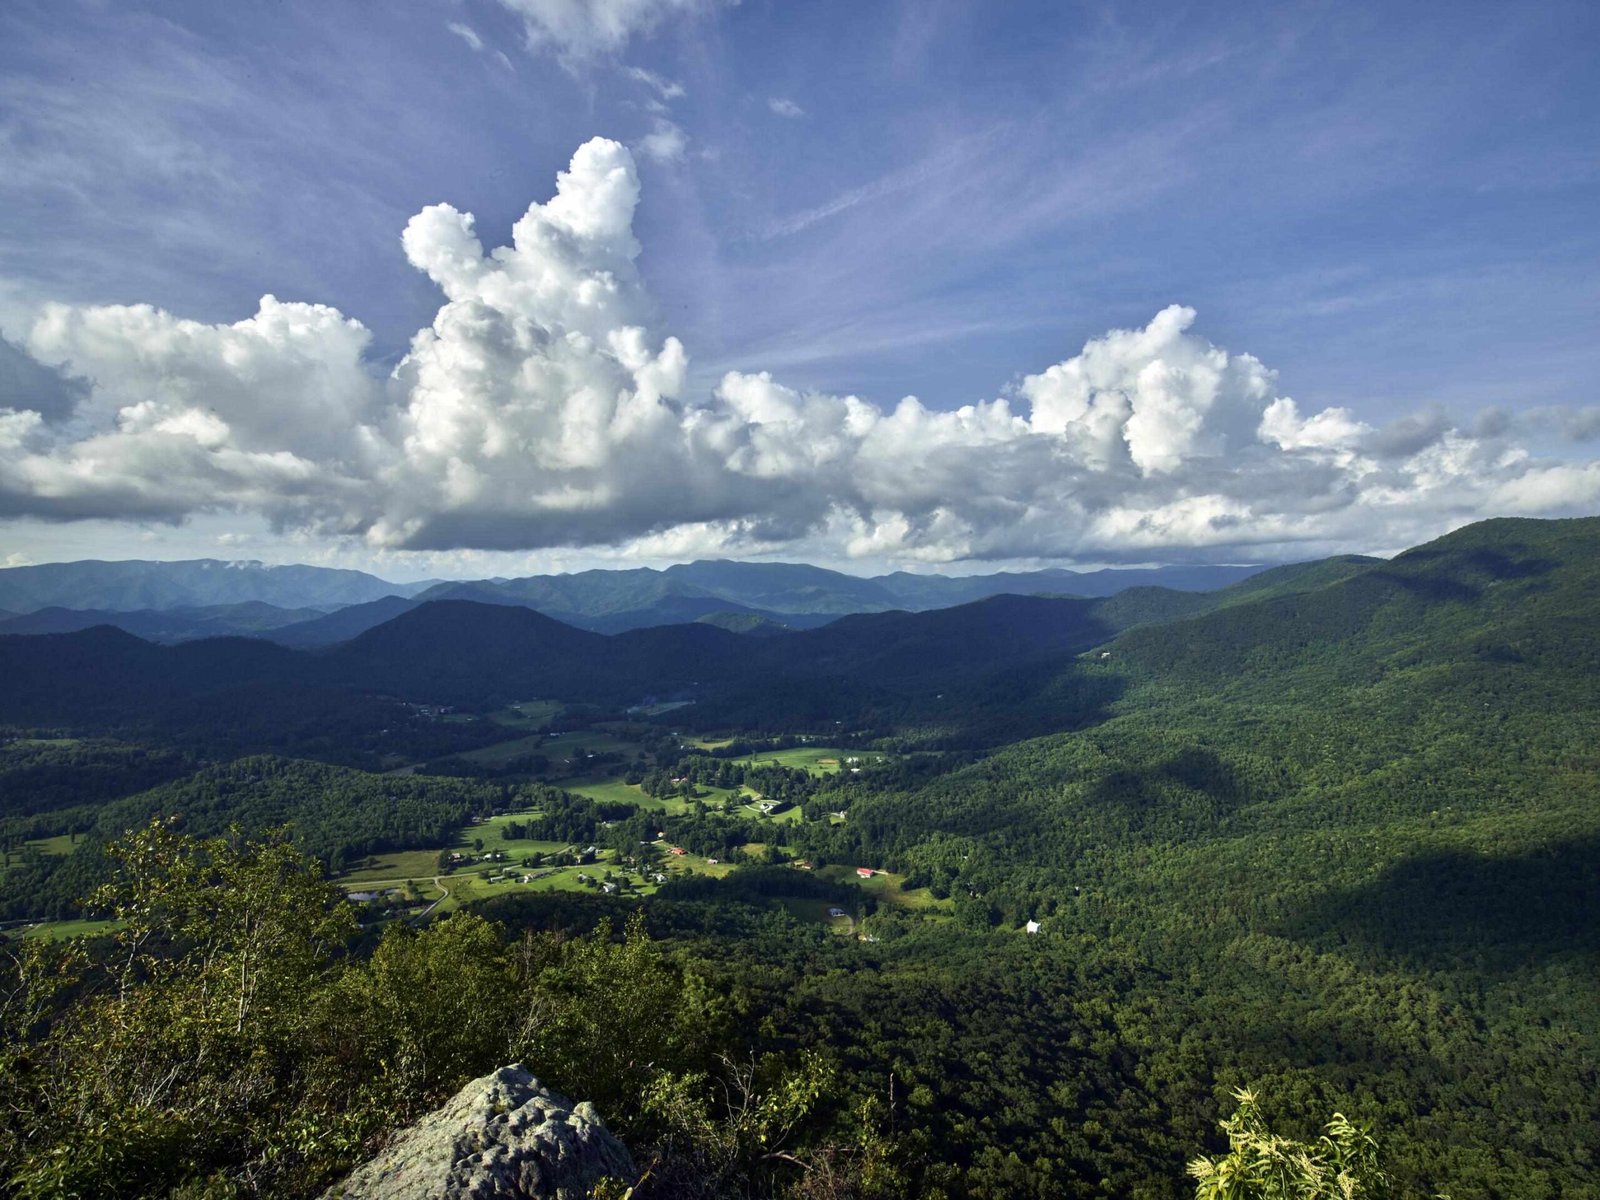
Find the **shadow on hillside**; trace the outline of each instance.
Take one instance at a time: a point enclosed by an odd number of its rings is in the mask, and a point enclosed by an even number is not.
[[[1248,786],[1235,769],[1207,748],[1191,746],[1152,766],[1113,771],[1098,779],[1085,797],[1090,804],[1119,815],[1130,831],[1173,835],[1190,834],[1209,828],[1249,801]]]
[[[1369,885],[1329,893],[1286,923],[1278,932],[1301,941],[1359,946],[1387,958],[1416,962],[1432,967],[1470,966],[1474,969],[1506,971],[1537,960],[1574,955],[1600,955],[1600,837],[1591,836],[1512,856],[1487,856],[1458,851],[1422,855],[1398,863]]]
[[[1377,570],[1364,575],[1361,580],[1372,585],[1388,584],[1400,588],[1426,603],[1453,602],[1470,603],[1481,597],[1482,590],[1458,579],[1442,575],[1426,574],[1408,574],[1392,571]]]
[[[1403,565],[1408,570],[1379,570],[1373,575],[1403,587],[1429,600],[1452,600],[1471,601],[1482,594],[1479,584],[1538,578],[1549,574],[1562,565],[1559,560],[1535,554],[1523,547],[1513,547],[1508,550],[1479,548],[1468,551],[1410,551],[1395,560],[1396,565]],[[1421,573],[1414,570],[1419,566],[1424,568]]]

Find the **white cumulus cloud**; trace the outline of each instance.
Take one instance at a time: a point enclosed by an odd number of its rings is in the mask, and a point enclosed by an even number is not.
[[[328,306],[263,298],[255,315],[229,325],[189,321],[147,306],[47,306],[35,315],[0,402],[0,514],[61,519],[119,517],[174,520],[214,511],[255,513],[284,530],[359,538],[376,551],[481,551],[603,546],[659,556],[782,551],[797,556],[911,561],[1258,557],[1407,544],[1479,515],[1590,510],[1600,502],[1600,463],[1542,461],[1514,440],[1515,420],[1481,420],[1464,429],[1433,409],[1372,427],[1341,407],[1304,411],[1261,360],[1210,343],[1191,309],[1172,304],[1140,327],[1108,331],[994,399],[943,412],[908,396],[889,406],[796,388],[764,372],[729,372],[709,394],[686,395],[687,349],[661,327],[637,270],[633,222],[641,191],[633,154],[619,143],[599,138],[580,146],[549,199],[528,208],[505,246],[484,248],[471,215],[441,203],[416,214],[402,233],[407,259],[441,290],[442,307],[385,379],[371,367],[366,328]],[[1588,409],[1544,415],[1546,424],[1587,426]]]

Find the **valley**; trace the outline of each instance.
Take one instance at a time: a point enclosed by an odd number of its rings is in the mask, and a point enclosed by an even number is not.
[[[824,1061],[831,1083],[798,1120],[797,1148],[841,1145],[865,1096],[901,1195],[1174,1197],[1237,1088],[1255,1089],[1274,1122],[1304,1138],[1336,1110],[1377,1129],[1398,1194],[1539,1198],[1592,1195],[1599,1068],[1600,613],[1600,521],[1486,521],[1388,560],[1346,558],[1275,569],[1211,593],[1126,591],[1101,599],[1002,596],[922,613],[859,613],[810,630],[742,634],[700,623],[598,635],[507,605],[435,600],[317,652],[222,638],[161,647],[112,630],[0,637],[7,742],[0,749],[0,906],[10,946],[80,946],[91,961],[130,929],[88,896],[115,878],[128,837],[191,838],[218,848],[280,838],[330,880],[352,930],[296,1017],[321,1030],[340,984],[432,946],[464,999],[506,1018],[463,1055],[539,1054],[553,1085],[602,1096],[635,1144],[677,1154],[633,1075],[606,1092],[568,1004],[588,956],[635,955],[622,979],[671,979],[654,1014],[691,1032],[651,1061],[686,1089],[722,1070],[716,1055],[754,1054],[776,1082]],[[511,978],[556,1024],[512,1047]],[[375,1109],[283,1098],[298,1119],[378,1121]],[[372,1067],[391,1101],[444,1088],[404,1082]],[[654,1037],[636,1013],[606,1027],[610,1039]],[[738,1168],[756,1188],[780,1169],[754,1155]],[[517,954],[547,963],[524,978]]]

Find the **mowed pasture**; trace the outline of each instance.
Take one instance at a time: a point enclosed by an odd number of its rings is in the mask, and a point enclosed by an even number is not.
[[[71,854],[77,843],[77,838],[70,834],[63,834],[52,837],[27,841],[25,845],[33,848],[44,854],[59,857],[64,857]]]
[[[745,807],[753,795],[747,790],[698,785],[693,799],[678,795],[659,797],[646,795],[638,785],[630,784],[619,778],[580,776],[569,779],[554,780],[552,784],[576,795],[581,795],[600,802],[626,804],[641,810],[676,815],[690,811],[697,802],[715,811],[726,806],[747,816],[760,815]]]
[[[578,776],[571,778],[552,781],[554,785],[574,794],[584,796],[602,803],[626,804],[642,810],[677,814],[689,811],[690,803],[679,797],[658,798],[646,795],[638,785],[630,784],[621,779],[599,776]]]
[[[359,889],[372,883],[402,884],[408,881],[423,882],[441,874],[439,863],[441,854],[452,851],[473,856],[499,851],[507,856],[507,862],[518,862],[527,855],[556,853],[569,848],[569,843],[520,838],[506,838],[501,831],[512,822],[524,822],[539,817],[539,810],[531,809],[514,813],[502,814],[463,826],[449,844],[431,848],[389,852],[373,856],[371,865],[363,863],[337,876],[336,881],[342,885]],[[496,870],[502,864],[476,863],[468,867],[456,869],[458,873]],[[481,853],[475,846],[480,840],[482,844]]]
[[[856,922],[849,906],[826,900],[796,897],[781,899],[780,904],[797,919],[806,922],[826,925],[830,931],[843,936],[855,934]],[[841,915],[831,915],[837,910]]]
[[[817,875],[832,882],[850,883],[865,893],[874,896],[881,905],[905,910],[927,912],[953,909],[951,900],[939,900],[926,888],[903,890],[905,875],[878,870],[869,878],[858,876],[855,866],[831,865],[818,869]]]
[[[73,919],[58,921],[48,921],[12,927],[0,935],[2,940],[36,939],[59,940],[78,937],[93,937],[114,932],[122,925],[121,921],[92,919]]]
[[[60,858],[69,855],[75,847],[75,840],[70,833],[46,838],[29,840],[23,843],[23,847],[47,856]],[[0,873],[19,866],[23,859],[20,849],[11,851],[0,851]]]
[[[457,756],[462,760],[486,766],[501,766],[516,759],[537,754],[547,754],[545,737],[541,734],[532,734],[524,737],[516,738],[463,752]]]
[[[488,766],[499,766],[522,757],[541,755],[549,761],[549,774],[558,778],[564,773],[579,774],[592,755],[614,754],[631,761],[641,752],[639,743],[625,736],[601,729],[551,733],[531,733],[461,753],[457,757],[466,761]]]
[[[791,805],[781,811],[773,813],[763,813],[758,806],[758,798],[747,793],[739,798],[738,814],[747,818],[768,821],[783,824],[793,824],[803,820],[803,812],[800,805]]]
[[[820,746],[803,746],[779,750],[761,750],[733,761],[757,765],[774,763],[781,766],[804,769],[817,776],[837,773],[847,767],[864,767],[887,760],[888,756],[876,751]]]
[[[531,700],[514,703],[489,715],[489,719],[495,723],[509,728],[535,732],[543,730],[565,711],[565,705],[558,701],[550,700]]]

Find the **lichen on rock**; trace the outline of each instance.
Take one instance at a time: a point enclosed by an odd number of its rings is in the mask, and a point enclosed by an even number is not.
[[[583,1200],[601,1179],[609,1177],[631,1184],[637,1173],[627,1148],[607,1130],[592,1103],[576,1103],[544,1087],[522,1064],[513,1064],[467,1084],[446,1105],[409,1127],[378,1155],[323,1194],[325,1200]]]

